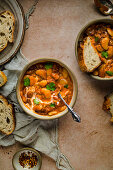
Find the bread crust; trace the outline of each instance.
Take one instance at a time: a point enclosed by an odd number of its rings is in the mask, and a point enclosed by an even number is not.
[[[15,18],[13,14],[14,13],[12,13],[9,11],[5,11],[6,13],[10,13],[11,17],[12,15],[13,21],[14,24],[12,30],[13,28],[12,33],[12,41],[9,42],[13,42],[14,38],[14,34],[15,24]]]
[[[1,75],[4,81],[1,85],[0,83],[0,87],[1,87],[7,82],[7,78],[5,74],[3,73],[5,72],[0,71],[0,77]]]
[[[84,47],[87,42],[87,38],[84,43],[81,55],[78,54],[78,61],[81,71],[85,72],[89,72],[89,73],[94,71],[97,67],[100,67],[98,66],[102,63],[101,62],[94,68],[93,69],[89,71],[85,64],[84,53]],[[98,54],[99,58],[100,58],[98,51],[97,51],[92,42],[91,43],[91,44],[97,54]],[[91,39],[89,36],[90,40],[91,42]]]
[[[0,48],[0,52],[4,50],[7,46],[8,42],[7,41],[5,45],[1,50]]]
[[[110,108],[111,102],[109,98],[109,95],[106,95],[104,98],[104,102],[102,108],[104,110],[108,112],[110,112]]]
[[[87,68],[84,61],[84,57],[83,53],[84,45],[83,45],[82,49],[81,47],[78,47],[78,63],[80,67],[81,71],[86,72],[87,72]],[[84,44],[85,42],[86,42],[85,40]]]
[[[7,43],[0,51],[0,52],[4,50],[7,46]]]
[[[4,101],[4,103],[8,106],[6,107],[10,107],[12,111],[12,112],[13,126],[12,131],[8,132],[10,133],[5,133],[5,132],[0,130],[0,132],[6,135],[8,135],[12,134],[13,130],[14,131],[16,124],[15,114],[14,110],[13,105],[8,103],[8,101],[4,96],[0,94],[0,99]]]
[[[113,114],[111,106],[112,108],[113,106],[113,100],[111,100],[111,96],[113,96],[113,92],[110,93],[104,97],[104,101],[103,104],[102,109],[108,113],[110,113],[112,117],[111,118],[110,120],[113,124]]]
[[[13,20],[12,32],[11,36],[11,40],[7,39],[7,36],[6,38],[7,42],[4,47],[0,50],[0,52],[3,51],[7,46],[9,41],[11,44],[14,40],[14,36],[15,24],[15,18],[13,14],[14,13],[12,13],[9,11],[4,11],[0,13],[0,16],[5,14],[5,12],[8,16],[10,14]]]

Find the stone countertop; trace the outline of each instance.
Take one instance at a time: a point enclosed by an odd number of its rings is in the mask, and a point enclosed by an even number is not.
[[[81,72],[77,63],[75,56],[74,48],[75,44],[75,40],[80,29],[88,22],[95,19],[104,18],[95,8],[92,0],[40,0],[37,6],[35,11],[30,18],[30,27],[26,32],[22,48],[23,53],[29,60],[33,60],[42,57],[51,57],[58,58],[70,67],[75,74],[77,78],[78,82],[78,96],[77,101],[74,107],[75,111],[79,113],[83,122],[79,124],[73,121],[71,116],[68,114],[59,120],[59,143],[61,151],[67,156],[70,162],[75,169],[80,170],[112,170],[113,168],[113,127],[109,120],[110,120],[110,115],[106,113],[102,110],[102,105],[105,95],[113,89],[112,82],[105,82],[97,81],[92,79],[87,75]],[[18,143],[13,146],[7,148],[3,147],[0,147],[0,170],[13,170],[12,163],[12,158],[13,154],[18,150],[16,149],[24,147]],[[42,154],[42,166],[41,170],[57,170],[54,161]],[[19,0],[23,7],[26,12],[31,5],[34,1],[32,0]]]

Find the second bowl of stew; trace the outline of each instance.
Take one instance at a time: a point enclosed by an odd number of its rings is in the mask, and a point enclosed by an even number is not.
[[[75,45],[75,54],[77,58],[78,62],[83,53],[83,49],[84,43],[87,37],[90,37],[92,41],[93,46],[98,53],[101,61],[101,63],[98,68],[97,68],[91,73],[86,73],[89,74],[95,79],[100,80],[113,80],[113,20],[111,19],[99,19],[90,22],[83,27],[80,31],[77,37]]]
[[[77,81],[74,75],[70,69],[64,64],[58,60],[54,59],[39,59],[29,63],[23,70],[20,75],[17,84],[17,98],[19,103],[25,112],[34,117],[38,119],[51,119],[58,118],[64,115],[68,112],[68,110],[64,104],[58,96],[59,91],[60,92],[62,96],[68,104],[72,107],[73,107],[77,97],[78,86],[77,85]]]

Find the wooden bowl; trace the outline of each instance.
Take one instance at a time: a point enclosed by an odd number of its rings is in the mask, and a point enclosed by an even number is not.
[[[78,92],[78,87],[76,78],[70,69],[71,68],[68,68],[65,64],[60,61],[56,59],[52,59],[42,58],[31,62],[25,66],[20,75],[18,79],[16,91],[17,93],[17,98],[20,105],[25,112],[31,116],[32,116],[38,119],[42,119],[46,120],[55,119],[61,117],[67,113],[68,111],[68,109],[65,109],[64,111],[52,116],[48,116],[40,115],[35,113],[31,110],[27,108],[23,102],[21,97],[20,94],[20,85],[22,80],[25,73],[28,69],[29,68],[33,65],[38,63],[45,62],[55,62],[59,64],[67,70],[73,82],[73,94],[70,104],[71,107],[73,107],[76,101]]]
[[[96,19],[98,20],[94,20],[88,23],[82,28],[78,34],[77,39],[76,37],[75,48],[75,55],[77,59],[77,61],[79,61],[78,50],[78,48],[79,42],[83,40],[83,37],[84,33],[88,27],[94,24],[104,23],[109,24],[113,26],[113,20],[111,19]],[[113,77],[107,78],[102,78],[98,76],[94,76],[94,75],[90,73],[86,73],[88,74],[93,78],[97,80],[108,80],[106,81],[111,80],[113,80]]]

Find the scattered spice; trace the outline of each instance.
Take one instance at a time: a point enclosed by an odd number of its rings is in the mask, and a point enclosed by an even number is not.
[[[24,168],[30,168],[28,169],[32,168],[37,165],[37,161],[38,161],[37,155],[36,155],[33,153],[28,151],[28,153],[26,152],[21,153],[20,158],[19,156],[19,161],[20,165]]]

